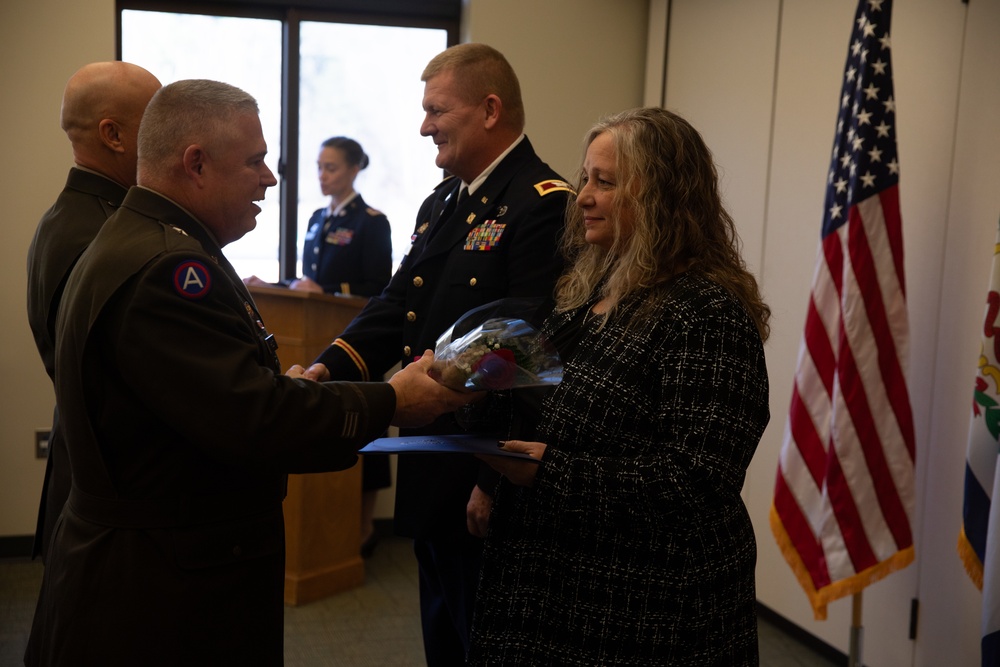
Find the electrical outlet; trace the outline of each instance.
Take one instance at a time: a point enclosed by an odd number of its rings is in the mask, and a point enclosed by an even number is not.
[[[49,445],[50,431],[47,429],[38,429],[35,433],[35,455],[37,459],[46,459],[49,451]]]

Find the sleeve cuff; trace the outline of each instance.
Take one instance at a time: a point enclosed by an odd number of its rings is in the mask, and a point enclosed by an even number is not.
[[[396,394],[392,386],[386,382],[356,383],[334,383],[327,384],[340,385],[345,391],[340,392],[344,402],[345,418],[345,437],[358,438],[360,447],[383,435],[390,424],[395,412],[396,404]],[[356,432],[347,433],[352,427]],[[351,417],[352,412],[358,417]]]
[[[338,337],[333,343],[316,358],[314,363],[323,363],[329,371],[332,380],[342,381],[369,382],[371,379],[366,362],[359,352],[345,340]]]

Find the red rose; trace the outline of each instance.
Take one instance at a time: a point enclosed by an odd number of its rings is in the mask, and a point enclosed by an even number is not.
[[[484,354],[473,366],[473,376],[470,378],[478,388],[490,390],[506,389],[511,387],[516,377],[516,365],[513,351],[506,349],[501,349]]]

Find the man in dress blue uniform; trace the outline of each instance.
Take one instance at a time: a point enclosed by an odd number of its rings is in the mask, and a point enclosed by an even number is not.
[[[400,361],[405,365],[425,348],[433,348],[437,338],[466,311],[503,297],[550,297],[563,263],[556,248],[570,187],[536,155],[524,132],[524,112],[517,76],[501,53],[484,44],[463,44],[449,48],[430,61],[423,73],[425,118],[419,130],[439,147],[435,164],[450,174],[419,207],[412,247],[385,290],[370,303],[318,359],[334,378],[362,380],[380,375]],[[496,475],[472,456],[419,454],[399,456],[394,522],[396,533],[413,538],[420,574],[421,615],[427,663],[432,666],[462,664],[467,649],[482,547]],[[412,434],[459,432],[454,416],[449,415]]]
[[[91,63],[78,70],[66,83],[59,121],[71,143],[75,166],[70,170],[65,187],[53,205],[41,218],[28,253],[27,302],[28,319],[38,350],[50,379],[55,380],[55,321],[65,282],[74,264],[109,216],[120,206],[128,188],[136,184],[137,140],[141,117],[151,97],[161,87],[157,78],[140,66],[116,61]],[[70,472],[56,409],[54,414],[32,555],[45,557],[52,528],[70,491]]]
[[[221,249],[254,228],[265,190],[277,182],[264,160],[267,151],[254,97],[221,82],[196,80],[165,85],[149,102],[139,133],[138,186],[131,188],[118,211],[104,224],[71,273],[57,318],[56,395],[72,468],[72,490],[53,533],[25,661],[26,665],[176,666],[181,665],[283,665],[284,498],[286,473],[340,470],[356,464],[356,451],[390,425],[418,426],[469,401],[469,395],[448,390],[429,377],[430,355],[393,376],[388,383],[318,383],[301,379],[301,366],[282,376],[272,339],[249,294]]]

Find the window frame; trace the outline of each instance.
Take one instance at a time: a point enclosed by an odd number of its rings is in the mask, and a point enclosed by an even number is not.
[[[242,0],[217,0],[207,3],[190,0],[117,0],[115,17],[116,57],[122,59],[122,11],[127,10],[149,11],[276,20],[282,24],[281,110],[280,149],[277,168],[279,180],[279,228],[278,249],[279,279],[285,281],[296,279],[298,258],[299,138],[300,25],[304,21],[441,29],[447,33],[446,42],[449,47],[458,43],[462,0]]]

